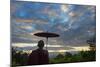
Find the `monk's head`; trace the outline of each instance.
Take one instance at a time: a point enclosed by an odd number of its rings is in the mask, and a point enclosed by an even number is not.
[[[38,43],[38,47],[41,49],[43,49],[44,45],[44,41],[42,40],[41,39]]]

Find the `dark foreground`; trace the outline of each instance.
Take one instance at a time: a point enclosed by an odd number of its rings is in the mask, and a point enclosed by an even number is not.
[[[79,62],[83,62],[96,61],[96,51],[95,50],[92,50],[88,51],[81,51],[76,54],[72,55],[71,53],[67,52],[65,52],[65,55],[61,54],[58,54],[56,57],[52,58],[49,59],[49,64],[53,64],[64,63],[70,63]],[[13,49],[12,50],[12,54],[11,65],[12,67],[19,66],[27,66],[27,62],[29,54],[25,53],[22,52],[24,51],[17,51]]]

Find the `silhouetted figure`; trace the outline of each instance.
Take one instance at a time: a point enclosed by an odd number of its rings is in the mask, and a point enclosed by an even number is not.
[[[28,65],[35,65],[48,64],[49,62],[48,51],[43,49],[44,45],[44,41],[42,40],[41,39],[38,43],[38,49],[37,49],[33,51],[32,52],[29,56]]]

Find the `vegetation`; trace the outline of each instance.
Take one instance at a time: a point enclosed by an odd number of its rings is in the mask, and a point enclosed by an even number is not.
[[[67,52],[66,51],[65,55],[61,54],[58,54],[55,58],[51,58],[50,60],[50,64],[62,63],[66,63],[79,62],[93,61],[97,60],[96,59],[96,51],[95,40],[92,39],[88,40],[87,39],[87,43],[89,44],[90,47],[90,50],[88,51],[80,51],[79,53],[72,55],[71,53]],[[28,55],[29,54],[22,52],[24,51],[18,51],[13,48],[12,49],[12,65],[13,67],[16,66],[22,66],[27,65]]]
[[[12,48],[12,66],[22,66],[27,65],[28,55],[29,54],[22,52],[24,51],[16,51],[16,50]]]
[[[97,60],[96,59],[96,38],[94,38],[96,37],[92,38],[86,41],[89,45],[89,49],[91,50],[87,51],[81,51],[76,54],[72,55],[71,53],[67,52],[66,51],[65,55],[60,54],[54,58],[50,59],[50,63],[66,63],[79,62],[93,61]]]
[[[72,55],[71,53],[66,52],[66,54],[65,55],[61,54],[58,54],[55,58],[51,58],[50,60],[50,64],[62,63],[66,63],[79,62],[93,61],[95,61],[95,57],[96,57],[95,55],[95,51],[91,50],[92,51],[81,51],[77,54]],[[23,51],[20,51],[12,53],[12,59],[13,57],[12,62],[12,66],[22,66],[27,65],[28,54],[26,53],[21,52]]]
[[[95,51],[81,51],[77,54],[71,55],[69,52],[69,55],[65,55],[65,56],[60,54],[57,56],[55,57],[57,58],[54,58],[50,59],[50,63],[67,63],[78,62],[82,62],[91,61],[95,61]]]

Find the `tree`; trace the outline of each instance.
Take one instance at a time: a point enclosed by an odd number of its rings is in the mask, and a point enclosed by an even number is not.
[[[59,54],[55,57],[58,58],[63,58],[65,56],[61,54]]]
[[[66,52],[65,55],[67,57],[71,57],[73,55],[69,52]]]
[[[88,40],[87,41],[88,45],[89,43],[90,51],[95,51],[96,49],[96,38],[94,38],[96,37],[92,38]]]

